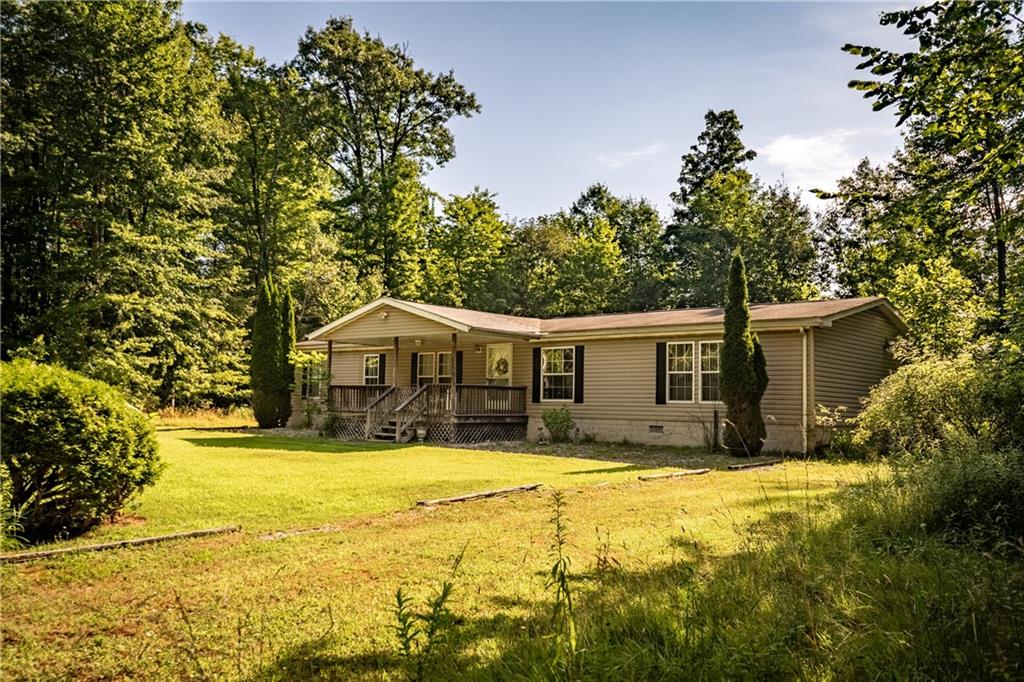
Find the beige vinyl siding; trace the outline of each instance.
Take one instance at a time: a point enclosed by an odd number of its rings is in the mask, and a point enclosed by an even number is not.
[[[656,348],[659,341],[693,341],[698,349],[700,341],[721,341],[719,335],[648,339],[594,340],[581,345],[585,346],[584,379],[584,403],[567,403],[575,416],[598,419],[685,420],[711,417],[716,406],[722,410],[722,403],[705,402],[656,404]],[[799,333],[785,332],[781,333],[761,333],[760,338],[765,350],[770,382],[762,403],[762,411],[781,421],[800,423],[801,377],[800,366],[802,349]],[[532,386],[532,349],[528,344],[516,344],[513,371],[515,385]],[[528,413],[537,416],[551,405],[547,402],[535,403],[529,402]],[[540,344],[542,348],[565,344]],[[695,394],[698,387],[695,380]]]
[[[381,308],[368,312],[361,317],[346,324],[342,329],[327,334],[323,340],[332,339],[340,340],[360,338],[390,338],[396,336],[413,338],[430,334],[444,333],[449,334],[456,330],[446,325],[435,322],[390,306],[382,306]],[[388,313],[387,319],[381,319],[380,315],[383,311]]]
[[[361,351],[347,350],[333,352],[331,383],[337,385],[357,385],[363,383],[363,356],[367,353],[383,353],[386,357],[386,383],[391,384],[394,355],[393,350],[383,351]],[[411,353],[442,352],[450,352],[451,345],[424,344],[416,347],[411,341],[405,344],[400,343],[397,379],[399,386],[409,386],[411,377]],[[476,354],[473,346],[468,345],[457,348],[463,353],[463,384],[478,384],[485,383],[485,353]]]
[[[889,342],[900,333],[892,322],[877,308],[836,320],[832,326],[816,329],[814,335],[814,399],[816,403],[832,407],[844,405],[847,409],[846,417],[852,417],[860,411],[862,399],[876,383],[893,371],[897,365],[888,350]]]
[[[406,386],[410,384],[411,374],[411,353],[446,352],[451,352],[451,343],[447,344],[424,344],[420,346],[411,345],[399,347],[398,380],[398,386]],[[485,359],[484,352],[479,354],[475,353],[474,346],[468,344],[464,346],[460,344],[457,349],[463,353],[463,384],[480,384],[485,382]]]

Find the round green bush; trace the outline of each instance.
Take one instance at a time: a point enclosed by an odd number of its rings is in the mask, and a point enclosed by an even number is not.
[[[120,393],[108,385],[62,368],[18,360],[0,365],[0,454],[6,480],[7,516],[15,520],[22,537],[34,542],[78,535],[115,515],[135,495],[155,480],[161,468],[153,428],[147,416],[128,404]]]

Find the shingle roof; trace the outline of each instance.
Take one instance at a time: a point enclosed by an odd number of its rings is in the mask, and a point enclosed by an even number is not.
[[[397,306],[414,313],[418,312],[435,320],[448,322],[477,331],[537,337],[578,333],[594,333],[618,331],[632,331],[646,328],[718,326],[724,322],[723,308],[689,308],[631,313],[608,314],[544,319],[508,315],[386,298],[382,298],[310,334],[307,339],[317,339],[352,318],[356,318],[381,305]],[[903,325],[890,305],[882,296],[750,305],[751,323],[778,324],[822,321],[879,305],[899,327]]]
[[[724,320],[724,308],[686,308],[646,312],[605,314],[545,319],[498,314],[429,304],[405,302],[409,305],[475,328],[514,333],[558,333],[645,328],[649,327],[721,324]],[[779,322],[826,318],[886,301],[881,297],[863,297],[859,298],[831,299],[785,303],[755,304],[750,306],[751,322]]]
[[[477,329],[518,333],[537,334],[543,321],[537,318],[516,316],[443,306],[405,301],[406,304],[422,309],[435,315],[441,316]]]
[[[541,321],[541,331],[550,333],[626,329],[645,327],[697,325],[706,324],[720,324],[724,322],[724,308],[683,308],[668,310],[636,313],[608,314],[574,317],[553,318]],[[863,298],[835,299],[786,303],[754,304],[749,307],[752,322],[778,322],[825,318],[885,300],[880,297],[867,297]]]

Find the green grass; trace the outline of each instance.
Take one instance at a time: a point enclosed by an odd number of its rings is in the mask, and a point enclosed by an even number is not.
[[[636,447],[570,446],[576,454],[599,453],[602,459],[442,448],[351,445],[321,440],[236,433],[165,431],[159,437],[168,468],[158,484],[143,495],[132,522],[100,529],[92,539],[133,536],[241,522],[242,533],[4,567],[3,592],[4,677],[12,678],[293,678],[296,674],[397,680],[403,672],[396,655],[391,609],[395,591],[402,585],[421,598],[436,587],[455,553],[467,549],[450,607],[461,620],[458,653],[449,659],[463,671],[484,675],[506,657],[515,638],[536,628],[546,603],[545,572],[549,565],[549,492],[529,493],[432,509],[412,508],[416,499],[536,481],[566,491],[573,567],[583,594],[597,586],[590,576],[603,554],[626,573],[662,572],[688,558],[694,541],[708,560],[724,560],[742,549],[747,525],[784,510],[805,513],[816,499],[866,475],[862,464],[801,463],[737,473],[716,470],[704,476],[640,483],[636,473],[659,470],[671,456],[679,466],[724,465],[732,460],[686,449],[648,451]],[[268,530],[327,527],[321,531],[263,540]]]
[[[118,523],[105,526],[72,543],[76,544],[238,524],[247,530],[264,531],[299,528],[410,508],[417,500],[538,482],[548,486],[567,487],[633,481],[639,473],[668,472],[674,467],[712,466],[722,468],[733,459],[679,448],[659,452],[654,463],[642,449],[634,448],[629,461],[610,460],[607,446],[564,446],[559,457],[426,446],[347,442],[280,435],[179,430],[159,432],[161,456],[167,466],[158,483],[143,494]],[[601,460],[567,456],[570,449],[580,454],[593,450],[601,455]]]

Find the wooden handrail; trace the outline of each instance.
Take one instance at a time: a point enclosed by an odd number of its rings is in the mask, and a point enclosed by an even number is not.
[[[371,410],[384,400],[396,390],[396,386],[389,386],[388,390],[381,394],[367,406],[367,411]]]

